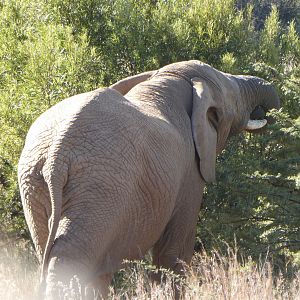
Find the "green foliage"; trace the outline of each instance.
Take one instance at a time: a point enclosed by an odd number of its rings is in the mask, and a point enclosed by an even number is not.
[[[204,208],[200,214],[199,233],[202,242],[208,249],[216,247],[224,247],[224,240],[234,245],[236,241],[243,252],[256,258],[267,253],[274,259],[275,264],[282,269],[297,265],[297,259],[300,247],[299,225],[300,195],[299,183],[300,177],[300,136],[299,117],[300,113],[299,50],[299,36],[296,31],[294,20],[286,28],[280,25],[278,10],[273,6],[270,14],[266,19],[265,26],[259,33],[258,51],[255,55],[255,61],[245,68],[245,72],[265,78],[275,84],[281,98],[283,109],[279,112],[273,112],[272,116],[277,121],[262,135],[255,135],[245,134],[232,139],[226,149],[218,158],[218,177],[217,184],[209,186],[205,199]],[[230,65],[232,57],[223,57],[224,62]],[[294,258],[294,263],[289,264]]]
[[[279,16],[280,19],[286,27],[294,18],[296,21],[296,25],[298,33],[300,29],[300,4],[299,0],[236,0],[236,4],[239,9],[243,9],[249,4],[253,5],[254,9],[255,23],[255,28],[260,31],[264,26],[266,18],[268,17],[271,11],[274,6],[278,8]]]
[[[166,64],[180,60],[195,59],[202,60],[226,72],[257,75],[270,81],[275,85],[282,100],[282,112],[272,113],[277,122],[262,135],[253,136],[249,134],[240,135],[231,140],[227,148],[218,158],[218,183],[208,187],[198,228],[202,244],[208,249],[236,241],[243,252],[256,257],[270,250],[279,266],[292,256],[296,265],[300,253],[299,220],[299,158],[300,72],[299,1],[293,0],[253,0],[249,1],[239,0],[169,0],[65,0],[33,1],[25,0],[7,1],[1,0],[0,5],[0,129],[0,210],[1,230],[19,235],[26,235],[24,222],[17,185],[17,162],[29,127],[36,117],[52,105],[68,96],[109,84],[125,76],[152,69],[156,69]]]
[[[66,97],[75,94],[97,87],[101,81],[101,74],[99,74],[100,65],[94,49],[89,46],[87,35],[83,33],[75,38],[70,27],[52,23],[48,15],[40,7],[41,3],[28,1],[16,1],[1,4],[0,13],[1,30],[0,39],[0,82],[1,86],[0,93],[0,129],[1,133],[0,140],[0,213],[1,223],[5,230],[20,231],[25,228],[23,219],[17,218],[21,212],[20,200],[17,185],[16,174],[17,164],[27,131],[35,118],[52,105]]]
[[[130,0],[98,1],[69,1],[51,0],[52,8],[60,17],[56,17],[65,24],[71,24],[75,33],[80,32],[79,28],[83,28],[89,33],[90,43],[96,47],[97,53],[101,53],[106,71],[105,83],[110,83],[118,79],[144,70],[155,69],[163,65],[180,60],[195,59],[201,59],[216,65],[220,63],[222,55],[230,53],[242,61],[251,60],[248,49],[253,47],[253,28],[250,8],[244,12],[240,12],[235,8],[233,0],[219,0],[193,1],[180,0],[172,1],[151,1],[147,0],[139,1]],[[94,17],[95,11],[99,13],[98,18]],[[93,16],[87,20],[85,16]],[[243,43],[239,43],[242,39]]]
[[[263,135],[254,135],[247,134],[233,139],[218,160],[219,174],[218,183],[214,186],[210,186],[206,195],[206,203],[205,208],[201,213],[200,237],[204,244],[210,241],[208,247],[224,246],[222,240],[230,241],[234,245],[236,239],[239,245],[247,254],[257,258],[268,252],[270,257],[276,256],[276,263],[286,263],[278,260],[283,254],[291,256],[289,251],[299,251],[300,244],[299,233],[299,223],[298,216],[300,212],[300,188],[299,183],[300,179],[299,166],[300,134],[300,119],[292,120],[287,113],[280,112],[272,113],[277,122]]]
[[[270,14],[265,21],[265,25],[261,33],[260,38],[260,46],[261,60],[267,64],[272,65],[278,64],[279,60],[279,52],[280,50],[278,46],[279,41],[280,27],[279,20],[279,16],[277,8],[273,6]]]

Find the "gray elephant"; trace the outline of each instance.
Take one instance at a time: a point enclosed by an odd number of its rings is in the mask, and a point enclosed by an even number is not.
[[[46,299],[57,299],[57,281],[67,283],[74,274],[85,284],[95,287],[104,297],[113,274],[119,269],[124,259],[140,259],[149,249],[153,248],[153,263],[159,267],[169,268],[178,273],[182,273],[182,262],[190,263],[193,252],[197,218],[205,184],[214,181],[216,157],[224,147],[228,137],[244,130],[256,131],[267,123],[266,119],[251,120],[250,115],[254,118],[263,111],[279,107],[279,99],[273,87],[260,78],[248,76],[235,76],[223,73],[202,62],[193,60],[171,64],[156,71],[147,72],[121,81],[110,87],[74,96],[57,104],[41,115],[30,128],[19,164],[19,183],[26,220],[42,267],[42,279],[46,281]]]

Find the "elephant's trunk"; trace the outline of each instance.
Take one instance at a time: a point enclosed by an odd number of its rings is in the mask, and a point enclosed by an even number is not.
[[[279,109],[280,105],[280,101],[278,96],[273,86],[269,83],[260,78],[251,76],[238,76],[238,80],[241,92],[252,110],[253,111],[255,107],[259,106],[263,107],[265,111],[275,108]]]
[[[274,87],[269,83],[260,78],[251,76],[236,76],[236,82],[238,83],[240,90],[242,99],[245,104],[245,112],[247,116],[244,121],[249,123],[244,127],[249,130],[253,130],[258,129],[264,126],[267,122],[262,122],[266,117],[266,113],[273,108],[278,109],[280,106],[280,100],[276,92]],[[255,120],[261,120],[260,122],[256,122]],[[267,118],[267,121],[270,122],[270,119]]]

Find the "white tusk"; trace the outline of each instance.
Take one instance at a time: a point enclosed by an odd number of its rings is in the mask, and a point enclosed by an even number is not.
[[[267,120],[265,119],[261,120],[249,120],[247,124],[245,129],[248,130],[254,130],[259,129],[263,127],[267,124]]]

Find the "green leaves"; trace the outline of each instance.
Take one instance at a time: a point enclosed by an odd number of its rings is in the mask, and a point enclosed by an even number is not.
[[[278,47],[279,43],[280,25],[279,20],[279,16],[277,8],[273,6],[270,14],[267,18],[260,36],[260,44],[261,60],[268,64],[273,65],[278,64],[279,60],[279,54],[280,48]]]
[[[87,34],[83,33],[74,37],[71,27],[52,23],[45,8],[41,8],[42,3],[37,2],[33,4],[29,1],[5,2],[0,11],[1,32],[0,37],[0,130],[0,174],[6,184],[0,182],[0,219],[6,220],[4,225],[13,228],[17,223],[15,219],[12,223],[10,216],[11,204],[19,202],[17,210],[21,210],[17,186],[16,169],[19,156],[29,127],[36,118],[49,107],[69,96],[98,87],[101,81],[101,65],[93,47],[89,46]]]

